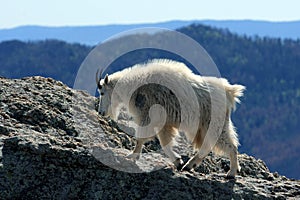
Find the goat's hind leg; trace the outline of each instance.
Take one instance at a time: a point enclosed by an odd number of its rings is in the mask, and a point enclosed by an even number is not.
[[[209,151],[207,151],[200,149],[193,157],[189,159],[187,163],[185,164],[181,170],[182,171],[191,171],[191,170],[196,168],[200,165],[203,160],[209,153]]]
[[[190,171],[195,168],[199,166],[203,159],[209,154],[210,150],[210,149],[207,145],[207,143],[203,144],[205,134],[202,134],[206,132],[206,129],[199,129],[196,135],[193,140],[193,146],[195,151],[197,148],[197,153],[191,158],[189,159],[187,163],[183,166],[182,171]]]
[[[174,140],[176,135],[177,135],[178,131],[177,129],[171,126],[165,126],[157,135],[160,142],[162,148],[165,153],[173,163],[178,170],[182,167],[184,163],[180,155],[173,151],[173,146],[175,142]]]
[[[223,143],[218,142],[215,147],[217,150],[218,148],[217,152],[221,150],[223,152],[229,157],[230,161],[230,169],[227,173],[226,178],[230,179],[234,179],[238,171],[240,171],[240,167],[238,161],[238,154],[237,147],[233,144],[231,142],[227,143],[228,142],[221,144]]]
[[[229,154],[230,162],[230,169],[227,174],[226,177],[226,178],[230,179],[234,178],[238,171],[240,171],[240,167],[238,161],[237,155],[238,153],[237,148],[236,148],[232,146],[231,145],[232,149],[231,147]]]
[[[234,178],[237,173],[240,169],[240,167],[238,161],[238,142],[237,138],[236,133],[230,121],[227,121],[227,123],[215,146],[214,150],[218,153],[218,152],[222,152],[226,154],[229,157],[230,161],[230,169],[225,177],[230,179]]]

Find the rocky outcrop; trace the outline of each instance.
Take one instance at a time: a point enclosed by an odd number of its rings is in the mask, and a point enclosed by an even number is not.
[[[300,198],[300,181],[289,179],[276,173],[271,173],[263,162],[245,154],[238,155],[242,169],[234,181],[225,179],[225,174],[229,167],[229,161],[225,158],[209,155],[197,170],[190,172],[181,172],[175,170],[164,155],[155,141],[147,144],[141,159],[135,162],[126,158],[134,144],[134,138],[122,131],[122,127],[110,119],[105,119],[98,115],[95,109],[96,99],[84,92],[72,90],[60,82],[48,78],[35,77],[14,80],[0,77],[0,199],[275,199]],[[187,158],[189,150],[181,137],[178,149]]]

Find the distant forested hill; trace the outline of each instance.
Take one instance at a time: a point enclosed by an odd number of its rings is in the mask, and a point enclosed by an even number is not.
[[[289,177],[300,178],[299,170],[300,166],[300,92],[300,41],[271,38],[266,38],[239,36],[228,31],[200,25],[192,25],[178,30],[198,41],[205,48],[215,61],[223,77],[227,78],[231,83],[241,83],[247,87],[242,103],[233,115],[233,120],[238,129],[241,144],[240,151],[248,153],[265,160],[273,171],[277,171]],[[61,41],[49,40],[45,41],[26,43],[18,41],[9,41],[0,43],[0,76],[16,78],[26,76],[39,75],[52,77],[72,86],[79,66],[91,49],[91,47],[74,44],[69,44]],[[139,62],[143,62],[152,58],[170,58],[186,62],[177,56],[166,52],[151,50],[142,50],[120,58],[111,65],[112,72]]]
[[[78,69],[81,63],[88,54],[91,49],[91,47],[75,44],[69,44],[63,41],[51,40],[36,42],[30,42],[26,43],[20,41],[14,40],[12,41],[7,41],[0,43],[0,75],[11,78],[18,78],[26,76],[34,76],[36,75],[48,77],[52,77],[65,83],[71,87],[72,86]]]

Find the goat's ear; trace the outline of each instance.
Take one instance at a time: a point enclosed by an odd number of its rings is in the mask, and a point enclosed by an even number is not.
[[[106,74],[104,79],[104,83],[107,85],[109,81],[108,76],[108,74]]]

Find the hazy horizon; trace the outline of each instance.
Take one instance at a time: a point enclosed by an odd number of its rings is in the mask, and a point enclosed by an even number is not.
[[[219,19],[221,20],[213,19],[201,19],[187,20],[173,19],[175,20],[171,20],[152,22],[146,22],[126,23],[118,23],[104,24],[100,24],[80,25],[47,25],[29,24],[19,25],[19,26],[7,28],[0,28],[0,30],[10,29],[14,29],[22,27],[41,27],[48,28],[46,27],[53,28],[58,28],[77,27],[88,27],[107,26],[120,26],[135,25],[150,24],[148,25],[155,24],[160,24],[174,22],[187,22],[196,21],[194,22],[201,21],[207,21],[226,22],[258,22],[275,23],[273,24],[280,23],[289,23],[300,22],[300,18],[299,20],[283,21],[260,20],[246,19]]]
[[[300,11],[299,13],[300,2],[295,0],[287,0],[283,2],[265,1],[254,0],[249,2],[234,0],[229,0],[225,2],[214,0],[203,2],[195,0],[174,3],[168,0],[164,1],[154,0],[150,2],[142,2],[135,0],[131,0],[126,2],[113,0],[104,2],[95,0],[77,1],[66,0],[62,1],[56,0],[43,2],[36,0],[19,1],[15,0],[1,2],[0,13],[0,29],[8,29],[23,26],[48,26],[52,27],[71,26],[79,26],[118,25],[165,22],[169,21],[212,20],[255,20],[273,22],[300,21]]]

